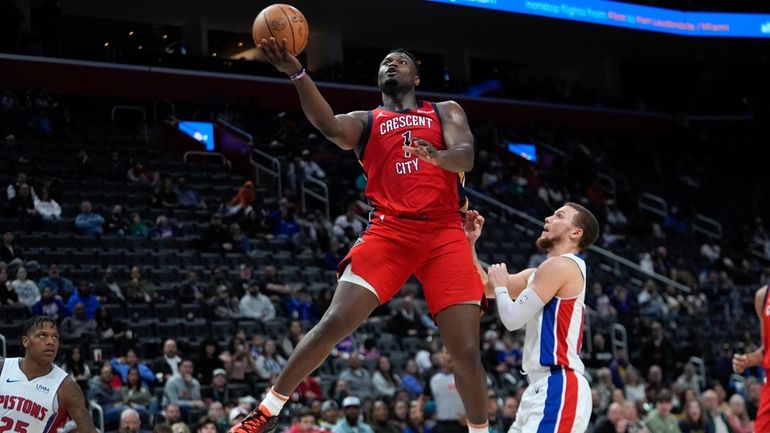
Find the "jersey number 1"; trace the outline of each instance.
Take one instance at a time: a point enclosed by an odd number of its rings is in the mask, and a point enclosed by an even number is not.
[[[14,419],[7,417],[2,417],[0,420],[0,433],[4,433],[10,431],[14,423]],[[30,424],[19,420],[17,420],[14,429],[13,427],[13,432],[20,433],[27,433],[27,428]]]
[[[404,138],[404,146],[411,146],[411,131],[407,131],[402,134]],[[404,156],[407,158],[411,157],[411,152],[405,151],[405,152]]]

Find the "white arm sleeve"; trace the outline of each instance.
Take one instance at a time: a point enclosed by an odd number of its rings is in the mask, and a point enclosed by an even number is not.
[[[498,312],[502,322],[507,329],[511,331],[517,330],[521,328],[530,320],[544,307],[544,304],[536,293],[528,286],[514,301],[510,296],[506,287],[496,287],[495,290]]]

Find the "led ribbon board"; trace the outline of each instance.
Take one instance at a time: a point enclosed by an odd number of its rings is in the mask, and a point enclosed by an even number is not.
[[[600,0],[568,0],[560,1],[538,0],[426,0],[432,2],[449,4],[574,21],[687,36],[718,37],[770,38],[770,14],[689,12]]]

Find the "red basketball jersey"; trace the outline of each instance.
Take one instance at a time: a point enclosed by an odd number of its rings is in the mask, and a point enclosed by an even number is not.
[[[762,323],[763,331],[763,339],[764,355],[762,365],[765,370],[770,370],[770,303],[767,303],[770,299],[768,295],[770,292],[770,286],[768,286],[764,297],[762,315],[763,319]]]
[[[433,164],[422,161],[412,154],[402,150],[402,146],[410,144],[410,139],[419,138],[432,143],[435,148],[441,150],[446,149],[437,104],[418,100],[416,109],[390,111],[379,107],[368,112],[367,129],[362,137],[362,144],[355,150],[367,178],[366,195],[377,212],[392,215],[416,218],[434,218],[458,213],[458,209],[465,209],[467,202],[463,189],[464,174],[447,171]]]

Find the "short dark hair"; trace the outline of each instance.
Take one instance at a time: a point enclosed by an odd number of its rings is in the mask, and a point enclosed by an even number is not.
[[[413,63],[414,64],[418,74],[419,74],[420,64],[421,63],[416,57],[413,53],[403,48],[395,48],[390,51],[389,54],[394,53],[399,53],[404,55],[408,57]]]
[[[50,323],[52,327],[57,328],[56,322],[53,318],[46,316],[34,316],[26,321],[24,325],[22,335],[27,336],[32,330],[41,328],[45,323]]]
[[[655,400],[656,403],[665,402],[671,402],[672,400],[672,395],[671,391],[665,388],[658,390]]]
[[[583,234],[578,243],[578,247],[582,251],[589,247],[598,239],[599,233],[599,224],[596,218],[588,209],[581,205],[573,202],[568,202],[564,205],[571,207],[577,211],[577,215],[573,218],[573,224],[583,230]]]

